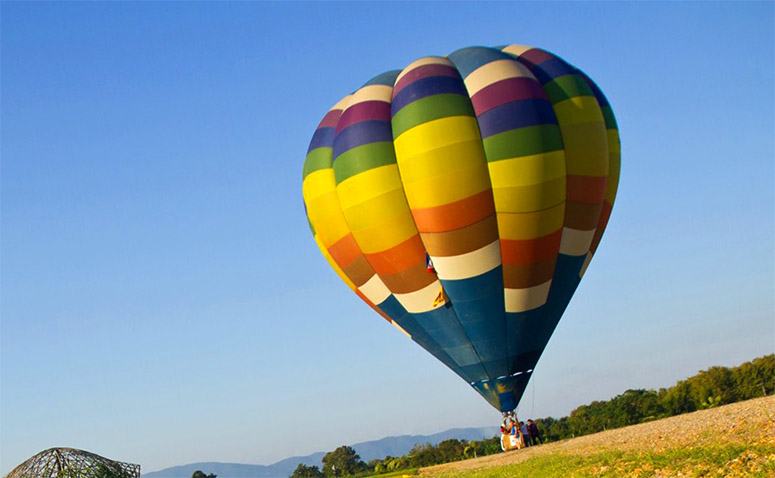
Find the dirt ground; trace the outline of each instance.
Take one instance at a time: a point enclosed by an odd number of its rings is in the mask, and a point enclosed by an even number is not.
[[[515,451],[468,460],[438,465],[420,470],[420,474],[426,476],[465,470],[472,470],[519,463],[534,457],[549,454],[561,454],[584,455],[613,450],[620,451],[645,451],[660,452],[671,449],[719,443],[756,444],[775,445],[775,395],[645,423]]]

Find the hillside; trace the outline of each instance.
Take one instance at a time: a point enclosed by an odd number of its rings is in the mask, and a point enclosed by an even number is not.
[[[269,465],[211,462],[193,463],[171,467],[156,471],[142,474],[143,478],[190,478],[194,470],[201,470],[207,473],[214,473],[220,478],[287,478],[299,463],[320,466],[325,452],[317,452],[312,454],[287,458]],[[351,445],[361,457],[365,461],[390,455],[395,456],[404,455],[416,445],[425,443],[436,444],[444,440],[454,438],[464,440],[479,440],[493,436],[498,432],[494,426],[483,428],[456,428],[430,435],[407,435],[386,437],[381,439],[357,443]]]
[[[582,477],[661,477],[684,476],[729,477],[758,477],[775,476],[775,395],[714,408],[548,444],[523,450],[424,468],[419,473],[424,476],[443,478],[456,476],[481,478],[514,476],[547,477],[561,476]]]

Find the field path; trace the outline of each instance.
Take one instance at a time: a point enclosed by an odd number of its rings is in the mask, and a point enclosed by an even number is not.
[[[741,444],[745,445],[764,444],[775,446],[775,396],[768,396],[650,422],[607,431],[520,450],[473,459],[433,466],[420,470],[421,475],[453,474],[457,471],[474,470],[519,463],[538,456],[559,454],[586,455],[609,451],[663,452],[672,449],[717,444]]]

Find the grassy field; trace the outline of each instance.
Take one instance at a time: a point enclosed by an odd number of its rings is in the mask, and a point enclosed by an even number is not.
[[[531,478],[546,477],[722,477],[775,477],[775,397],[771,396],[609,431],[517,451],[420,469],[419,475],[431,478],[465,477],[476,478],[492,478],[526,476]]]

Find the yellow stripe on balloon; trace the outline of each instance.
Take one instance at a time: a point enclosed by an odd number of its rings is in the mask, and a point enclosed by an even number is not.
[[[401,179],[396,164],[389,164],[359,173],[348,178],[337,185],[336,189],[342,208],[346,209],[362,203],[370,199],[384,194],[391,191],[402,188]]]
[[[439,148],[456,143],[462,143],[468,141],[481,141],[480,135],[476,118],[472,116],[450,116],[420,124],[407,130],[394,139],[396,154],[399,158],[409,158]],[[483,151],[481,155],[483,160]]]
[[[333,170],[329,168],[316,171],[308,175],[303,181],[303,194],[307,209],[308,216],[317,234],[325,247],[329,247],[348,234],[349,229],[342,214],[336,193]]]
[[[318,197],[329,193],[335,185],[334,172],[332,168],[328,168],[324,169],[320,169],[311,173],[304,178],[302,189],[302,193],[304,201],[307,202],[311,201]]]
[[[406,208],[406,201],[402,189],[396,189],[382,194],[382,195],[372,198],[343,210],[344,215],[351,230],[355,232],[372,227],[377,227],[387,219],[392,217],[405,216],[407,220],[411,220],[409,211],[404,212],[403,209]]]
[[[347,222],[359,247],[365,252],[370,253],[381,252],[397,245],[416,234],[417,230],[406,201],[397,165],[391,164],[362,172],[349,178],[337,185],[337,194]]]
[[[561,228],[563,224],[565,204],[561,203],[548,209],[540,211],[523,213],[497,213],[498,228],[501,239],[520,240],[533,239],[544,236],[556,231]]]
[[[407,130],[395,140],[396,155],[408,202],[413,209],[434,207],[458,201],[479,193],[490,188],[490,181],[476,119],[468,116],[453,116],[427,122]]]
[[[602,176],[607,176],[609,168],[608,161],[607,142],[604,125],[600,123],[594,123],[567,125],[561,124],[561,128],[566,156],[567,175]]]
[[[325,246],[328,248],[347,235],[350,231],[346,223],[338,202],[335,191],[333,191],[308,202],[308,212],[310,220]]]
[[[591,96],[575,96],[554,104],[553,108],[558,119],[562,134],[563,142],[565,146],[567,175],[607,176],[609,171],[608,158],[608,146],[607,133],[601,109],[595,97]]]
[[[488,163],[492,186],[494,188],[533,185],[565,177],[566,172],[565,155],[563,150],[549,152],[495,161]]]
[[[553,105],[554,110],[561,124],[567,125],[585,123],[601,123],[605,135],[605,125],[601,109],[595,97],[591,96],[575,96],[559,102]]]
[[[377,226],[352,231],[353,235],[362,251],[367,254],[371,254],[384,251],[399,244],[417,234],[417,230],[411,217],[404,215],[386,216]],[[377,211],[373,214],[380,214]]]
[[[443,171],[443,165],[438,166],[444,173],[420,180],[404,183],[407,200],[413,209],[428,208],[452,203],[475,195],[490,188],[489,177],[483,159],[479,165],[469,157],[472,164],[464,169],[453,171]]]
[[[493,188],[493,195],[497,212],[528,212],[537,211],[550,208],[564,202],[566,195],[566,181],[564,175],[563,177],[537,184],[522,186]]]
[[[402,183],[409,183],[435,176],[440,176],[450,171],[466,170],[471,168],[471,157],[481,154],[482,146],[480,140],[470,140],[465,142],[455,143],[413,156],[409,155],[402,158],[400,176]]]

